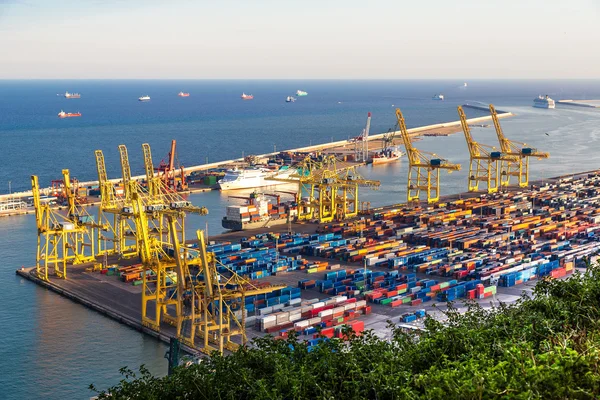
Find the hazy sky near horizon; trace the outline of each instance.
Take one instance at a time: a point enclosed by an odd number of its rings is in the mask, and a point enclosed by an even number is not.
[[[245,0],[58,0],[0,0],[0,79],[29,78],[241,78],[370,78],[392,79],[425,78],[600,78],[600,0],[507,0],[503,1],[469,0],[456,1],[438,0],[405,1],[399,0]]]

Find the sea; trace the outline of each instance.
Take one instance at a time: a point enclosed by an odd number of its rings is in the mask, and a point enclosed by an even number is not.
[[[144,174],[141,143],[150,143],[155,165],[168,156],[171,140],[177,139],[177,163],[190,166],[351,138],[362,132],[368,112],[372,113],[371,134],[386,132],[396,124],[394,109],[401,108],[409,128],[458,120],[456,106],[468,103],[494,104],[498,110],[511,111],[515,116],[500,120],[506,136],[552,154],[549,160],[531,161],[531,179],[541,179],[600,168],[600,109],[558,105],[554,110],[532,108],[534,97],[547,94],[554,99],[600,100],[600,80],[462,80],[449,80],[55,80],[0,81],[0,194],[30,190],[30,175],[38,175],[41,186],[49,186],[52,180],[61,178],[61,169],[68,168],[79,181],[97,180],[94,150],[103,150],[110,179],[121,176],[117,145],[127,145],[133,175]],[[86,399],[94,395],[88,388],[89,384],[103,389],[120,382],[120,367],[138,368],[142,364],[157,376],[167,374],[166,345],[14,275],[16,269],[35,263],[36,229],[33,215],[0,218],[0,303],[4,306],[0,318],[0,386],[3,399],[43,398],[52,399]],[[388,165],[360,167],[359,172],[365,178],[381,180],[380,190],[362,189],[360,198],[374,207],[406,201],[407,164],[405,159]],[[442,175],[442,195],[467,191],[468,152],[462,133],[443,137],[425,137],[415,146],[463,166],[462,171]],[[207,229],[209,235],[223,232],[220,223],[228,204],[239,204],[243,200],[230,198],[231,193],[211,192],[190,195],[191,202],[209,208],[209,216],[193,216],[187,225],[190,236],[197,229]],[[477,142],[498,146],[492,122],[490,127],[476,127],[471,130]],[[80,118],[58,119],[57,112],[82,112]],[[284,101],[298,90],[309,92],[292,104]],[[467,117],[484,116],[486,112],[466,108]],[[65,99],[64,91],[81,93],[81,99]],[[255,95],[252,101],[241,101],[242,92]],[[445,101],[433,101],[434,94],[444,94]],[[143,94],[152,97],[147,103],[137,101]],[[190,98],[177,97],[179,91],[190,92]]]

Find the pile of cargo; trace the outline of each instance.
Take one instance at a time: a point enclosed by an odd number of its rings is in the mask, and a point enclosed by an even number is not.
[[[298,306],[294,305],[280,308],[277,312],[262,316],[257,321],[257,327],[262,331],[268,333],[274,333],[282,331],[286,332],[292,329],[303,335],[310,335],[316,333],[319,328],[327,328],[353,320],[357,318],[361,315],[370,313],[370,309],[364,300],[358,302],[356,298],[349,298],[345,296],[335,296],[324,300],[315,299],[302,301]]]
[[[297,269],[303,269],[308,262],[299,256],[285,256],[281,255],[276,247],[274,242],[269,239],[265,241],[261,240],[254,240],[254,244],[249,243],[252,241],[235,244],[228,242],[208,246],[207,251],[214,253],[216,258],[219,262],[218,271],[225,274],[228,270],[233,271],[240,275],[249,277],[251,279],[258,279],[270,276],[279,272],[296,270]]]
[[[417,319],[421,319],[425,317],[426,316],[426,312],[423,308],[412,313],[405,313],[400,316],[400,322],[407,323],[415,322]]]

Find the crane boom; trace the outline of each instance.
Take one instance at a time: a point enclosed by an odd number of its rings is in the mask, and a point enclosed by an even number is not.
[[[101,150],[96,150],[95,152],[97,171],[98,173],[99,185],[101,196],[102,208],[109,208],[115,204],[115,198],[114,187],[110,181],[108,180],[107,175],[103,153]]]
[[[418,157],[418,153],[416,153],[406,127],[405,120],[399,107],[396,111],[396,115],[402,139],[404,143],[405,148],[411,164],[418,164],[420,160],[420,157]]]
[[[471,157],[480,155],[478,149],[474,140],[471,133],[470,128],[467,121],[466,115],[464,111],[460,105],[457,109],[459,115],[463,132],[468,145],[469,151]]]
[[[42,229],[43,225],[43,211],[41,205],[38,177],[35,175],[31,175],[32,190],[32,194],[34,206],[38,232]]]
[[[72,190],[71,186],[70,173],[68,169],[63,169],[62,171],[64,183],[64,190],[67,201],[68,207],[68,216],[71,216],[75,214],[75,197]]]
[[[125,198],[129,201],[131,200],[132,192],[130,185],[131,179],[131,173],[128,155],[127,149],[125,145],[119,145],[118,147],[120,155],[122,175],[124,190]]]
[[[173,139],[171,145],[171,149],[169,155],[169,173],[172,174],[174,173],[175,156],[176,148],[176,140]]]

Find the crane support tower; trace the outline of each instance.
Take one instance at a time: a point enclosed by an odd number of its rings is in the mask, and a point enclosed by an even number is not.
[[[529,185],[529,160],[532,156],[538,159],[546,159],[550,157],[550,153],[538,151],[537,149],[529,147],[524,143],[513,141],[506,138],[503,132],[494,106],[490,103],[489,107],[496,132],[500,145],[501,150],[507,157],[501,164],[501,186],[510,186],[511,175],[517,177],[519,187],[524,188]]]
[[[400,109],[396,109],[396,115],[399,128],[409,161],[409,166],[407,192],[407,197],[408,203],[420,202],[421,191],[426,192],[427,203],[435,203],[439,201],[440,195],[439,187],[440,183],[440,169],[445,169],[449,172],[461,170],[460,164],[453,164],[444,159],[438,158],[432,153],[423,152],[415,148],[409,135],[406,126],[405,121]]]
[[[462,128],[468,147],[470,157],[470,161],[468,179],[468,192],[478,192],[480,182],[487,184],[487,193],[497,193],[499,186],[500,160],[503,160],[503,154],[494,147],[481,144],[475,141],[472,136],[465,113],[461,106],[457,106]]]

